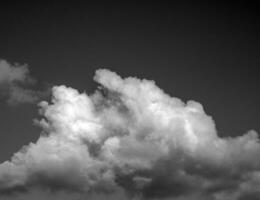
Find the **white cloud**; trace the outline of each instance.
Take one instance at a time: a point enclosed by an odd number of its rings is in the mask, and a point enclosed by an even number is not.
[[[250,131],[242,136],[231,138],[220,138],[217,134],[214,121],[205,112],[201,104],[194,101],[183,102],[179,99],[168,95],[156,85],[154,81],[142,80],[135,78],[127,78],[123,79],[113,72],[104,70],[97,70],[94,80],[102,85],[103,90],[97,90],[93,95],[81,94],[76,90],[65,86],[55,86],[52,90],[53,97],[51,103],[41,101],[39,113],[43,117],[35,122],[43,128],[43,132],[36,143],[32,143],[24,147],[12,157],[11,161],[6,161],[0,165],[0,190],[3,194],[24,188],[28,189],[41,187],[53,190],[68,190],[83,193],[90,198],[96,195],[100,198],[106,194],[127,198],[143,199],[238,199],[252,193],[259,195],[252,185],[259,185],[260,161],[258,157],[260,150],[259,140],[256,131]]]

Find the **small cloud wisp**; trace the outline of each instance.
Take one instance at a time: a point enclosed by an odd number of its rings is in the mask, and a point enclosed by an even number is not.
[[[45,97],[48,96],[49,92],[48,90],[44,91],[40,91],[36,90],[30,88],[36,84],[36,79],[32,78],[30,75],[29,69],[27,65],[11,64],[5,60],[0,59],[0,95],[6,99],[6,100],[9,105],[17,105],[23,103],[34,103],[38,102]]]

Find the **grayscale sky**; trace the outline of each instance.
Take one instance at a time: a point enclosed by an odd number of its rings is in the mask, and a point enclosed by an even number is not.
[[[216,129],[220,137],[231,137],[240,136],[252,129],[260,132],[260,110],[259,103],[260,99],[259,68],[260,61],[259,18],[258,9],[254,3],[247,3],[243,0],[232,3],[224,2],[198,3],[186,1],[182,3],[161,4],[141,3],[114,4],[109,2],[102,4],[90,2],[80,3],[5,3],[0,6],[0,59],[6,60],[11,65],[27,65],[30,74],[38,83],[33,84],[34,90],[41,90],[56,85],[65,85],[76,89],[80,92],[93,93],[98,85],[93,79],[96,69],[105,68],[115,72],[123,78],[130,76],[155,81],[156,85],[171,96],[180,98],[185,102],[189,100],[198,101],[203,105],[205,112],[213,118],[216,124]],[[19,105],[9,105],[5,96],[0,98],[0,163],[7,160],[24,145],[37,141],[42,129],[33,123],[33,119],[39,118],[37,103],[27,103]],[[78,199],[82,199],[76,193],[64,194],[64,190],[59,194],[52,194],[36,191],[3,197],[7,199],[40,199],[39,194],[44,199],[67,199],[63,196]],[[48,95],[45,99],[50,100]]]

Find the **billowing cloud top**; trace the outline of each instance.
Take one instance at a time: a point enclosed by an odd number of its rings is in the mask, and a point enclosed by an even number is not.
[[[260,198],[260,147],[257,133],[252,130],[241,136],[233,138],[220,138],[217,134],[214,122],[211,117],[206,114],[201,104],[194,101],[183,102],[179,99],[168,95],[154,84],[156,82],[129,77],[123,79],[115,73],[104,69],[96,71],[94,79],[102,86],[92,95],[81,93],[74,89],[64,86],[57,86],[52,89],[53,98],[51,103],[41,101],[39,113],[43,118],[34,121],[44,129],[37,142],[23,147],[19,152],[15,153],[11,160],[0,164],[0,190],[3,195],[19,191],[26,191],[33,188],[44,188],[52,191],[64,190],[82,193],[88,198],[103,194],[113,194],[120,199],[192,199],[239,200],[248,199],[253,196]]]

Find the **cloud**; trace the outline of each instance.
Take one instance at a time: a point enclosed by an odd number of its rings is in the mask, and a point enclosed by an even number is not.
[[[32,89],[30,88],[35,85],[37,81],[35,79],[30,76],[29,69],[27,65],[23,65],[15,64],[13,65],[9,63],[5,60],[0,59],[0,92],[1,96],[5,98],[8,104],[12,105],[16,105],[22,103],[33,103],[38,102],[43,98],[49,94],[48,90],[44,91],[40,91]]]
[[[241,136],[222,138],[218,136],[213,119],[206,114],[201,104],[192,100],[185,103],[178,98],[169,96],[152,81],[130,77],[123,79],[115,73],[105,69],[97,70],[94,78],[101,86],[94,94],[88,95],[66,86],[55,86],[52,90],[52,102],[42,101],[39,105],[39,112],[40,118],[34,121],[42,128],[42,132],[37,142],[25,146],[8,161],[0,164],[0,193],[5,194],[15,192],[33,190],[41,188],[50,191],[69,191],[83,194],[82,198],[93,199],[111,198],[112,199],[170,199],[185,200],[189,199],[238,200],[259,198],[260,174],[260,147],[258,135],[253,129]]]

